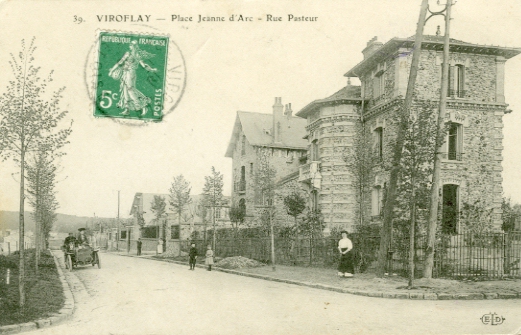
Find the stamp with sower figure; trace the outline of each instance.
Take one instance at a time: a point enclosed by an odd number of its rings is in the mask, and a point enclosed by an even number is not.
[[[169,37],[152,35],[109,32],[100,32],[98,43],[98,54],[97,71],[95,80],[94,109],[94,116],[99,117],[151,120],[159,121],[163,117],[165,98],[165,86],[168,69],[167,68]]]

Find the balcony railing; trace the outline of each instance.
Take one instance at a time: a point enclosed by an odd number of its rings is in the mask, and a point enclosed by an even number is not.
[[[460,161],[464,160],[463,159],[463,153],[459,152],[449,151],[450,152],[445,152],[441,153],[441,158],[445,160]]]
[[[453,98],[467,98],[468,96],[468,91],[466,90],[461,90],[449,89],[447,92],[447,96]],[[440,90],[438,88],[437,93],[439,96]]]
[[[299,181],[301,182],[305,182],[305,181],[309,182],[314,177],[317,172],[320,172],[320,162],[316,161],[312,161],[299,167]]]

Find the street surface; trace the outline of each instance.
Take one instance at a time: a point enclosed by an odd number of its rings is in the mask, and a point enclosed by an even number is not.
[[[373,298],[339,293],[228,274],[216,271],[209,272],[200,268],[190,272],[186,266],[140,258],[127,257],[104,253],[100,253],[102,268],[90,267],[79,268],[71,273],[63,271],[72,284],[76,308],[72,319],[63,324],[30,332],[25,334],[203,334],[405,334],[515,334],[521,326],[521,302],[517,300],[445,301],[425,301]],[[484,325],[479,318],[491,312],[501,315],[506,319],[502,325]]]

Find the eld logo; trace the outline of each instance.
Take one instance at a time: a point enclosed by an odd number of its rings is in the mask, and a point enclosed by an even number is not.
[[[483,324],[488,325],[500,325],[504,322],[505,318],[496,314],[497,313],[487,313],[489,314],[485,314],[480,318]]]

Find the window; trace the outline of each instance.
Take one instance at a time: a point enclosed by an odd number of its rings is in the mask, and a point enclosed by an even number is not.
[[[458,185],[451,184],[443,185],[443,201],[442,224],[442,232],[446,234],[456,234],[458,230],[459,209],[458,202]]]
[[[244,198],[241,198],[239,201],[239,207],[243,213],[246,213],[246,202]]]
[[[254,174],[253,167],[253,163],[250,163],[250,176],[253,177],[253,172]]]
[[[383,196],[382,187],[378,185],[378,186],[373,187],[372,194],[372,203],[371,210],[372,208],[371,215],[374,216],[379,216],[382,214],[383,202]]]
[[[384,78],[383,71],[378,71],[375,75],[373,79],[373,98],[375,99],[383,95],[384,93],[385,88],[384,83],[385,83]]]
[[[240,179],[237,186],[237,191],[240,192],[245,192],[246,190],[246,185],[245,170],[245,166],[241,166],[241,170]]]
[[[172,225],[171,228],[171,239],[180,239],[180,225]]]
[[[443,150],[447,153],[446,155],[446,159],[451,160],[462,161],[462,125],[451,121],[448,125],[448,130],[446,142],[445,146],[447,150]]]
[[[375,152],[378,158],[381,159],[383,158],[383,127],[379,127],[374,130],[374,144]]]
[[[141,236],[144,238],[158,238],[159,236],[158,234],[159,230],[159,226],[146,226],[142,228],[141,232]]]
[[[125,240],[127,237],[127,232],[126,230],[122,230],[120,233],[120,238],[121,240]]]
[[[319,155],[318,140],[313,140],[311,144],[311,161],[319,161]]]
[[[243,157],[246,153],[245,151],[246,147],[246,136],[244,135],[242,137],[241,150],[241,154]]]
[[[215,217],[216,219],[220,219],[221,217],[221,209],[220,207],[216,207],[215,210]]]
[[[453,84],[454,90],[453,96],[460,98],[464,98],[465,97],[464,76],[464,66],[462,65],[456,65],[454,69],[454,80]]]
[[[319,195],[317,190],[313,190],[311,193],[311,207],[313,211],[315,211],[319,210]]]
[[[466,96],[465,85],[465,66],[458,63],[455,67],[449,66],[448,78],[447,95],[449,97],[454,97],[463,98]]]

